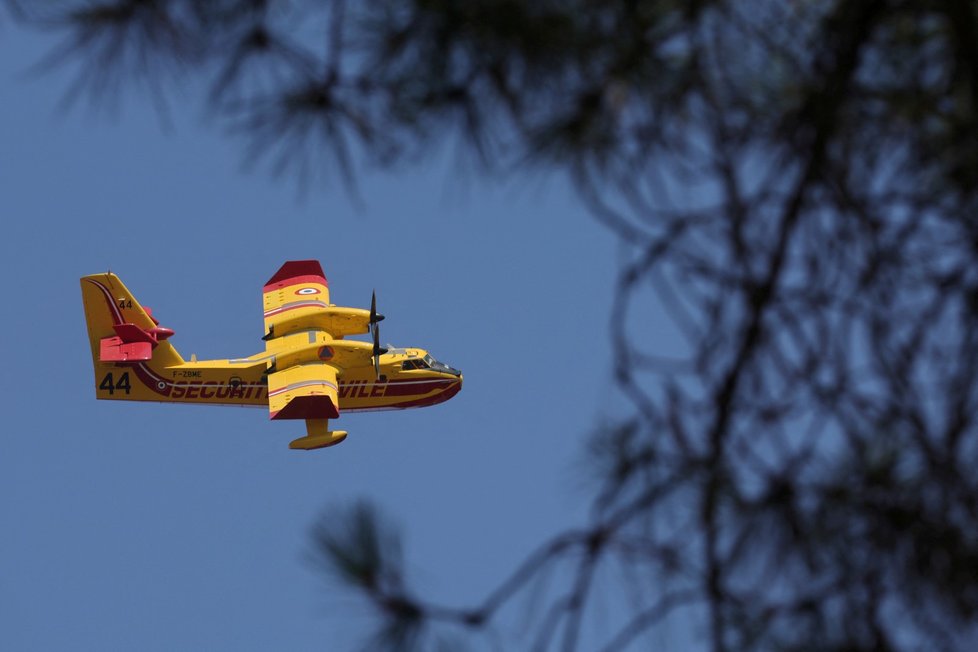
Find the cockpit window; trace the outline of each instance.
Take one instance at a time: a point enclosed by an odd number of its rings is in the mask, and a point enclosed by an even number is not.
[[[456,376],[460,376],[461,372],[443,363],[436,360],[429,354],[425,354],[423,358],[412,358],[402,362],[402,370],[427,369],[432,369],[439,372],[446,373]]]
[[[433,370],[458,376],[460,376],[461,372],[443,363],[436,360],[429,354],[425,354],[424,359],[427,365]]]

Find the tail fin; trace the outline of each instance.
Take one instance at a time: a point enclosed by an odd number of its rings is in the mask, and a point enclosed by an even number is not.
[[[125,371],[118,371],[120,367],[139,366],[160,371],[169,366],[182,364],[184,360],[167,339],[174,331],[159,326],[149,310],[142,307],[118,277],[111,273],[84,276],[81,280],[82,295],[95,372],[95,380],[98,398],[137,398],[141,392],[132,392],[129,387],[129,377],[125,374],[125,385],[117,385],[125,391],[116,392],[117,379],[122,378]]]

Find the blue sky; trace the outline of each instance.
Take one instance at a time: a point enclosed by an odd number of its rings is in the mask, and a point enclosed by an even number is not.
[[[309,527],[325,508],[365,498],[376,502],[402,529],[413,582],[433,599],[462,604],[476,601],[544,537],[580,521],[587,498],[581,443],[613,401],[606,330],[616,251],[612,237],[588,218],[564,180],[536,177],[503,183],[455,173],[454,160],[437,158],[390,173],[360,172],[363,208],[353,206],[339,179],[300,198],[293,183],[244,162],[242,146],[204,119],[197,93],[177,95],[168,131],[147,103],[129,97],[118,112],[57,109],[68,80],[62,72],[37,77],[25,73],[52,42],[7,23],[0,27],[0,263],[8,283],[3,310],[5,368],[0,385],[5,420],[0,478],[0,649],[142,649],[320,650],[357,640],[364,630],[355,608],[306,562]],[[261,286],[286,259],[319,258],[329,279],[334,303],[366,307],[374,287],[385,315],[381,339],[399,346],[421,346],[465,373],[465,388],[452,401],[429,409],[341,417],[337,424],[351,434],[340,447],[313,453],[289,451],[287,442],[302,433],[302,423],[272,423],[261,410],[96,402],[77,278],[111,268],[175,335],[172,341],[186,358],[248,355],[262,347]]]

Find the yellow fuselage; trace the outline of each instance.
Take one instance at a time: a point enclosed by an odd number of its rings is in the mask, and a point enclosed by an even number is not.
[[[148,362],[128,363],[117,365],[97,364],[96,375],[97,396],[101,399],[120,399],[216,405],[268,406],[268,393],[266,376],[266,352],[242,359],[191,361],[162,368],[152,368]],[[402,352],[381,355],[379,379],[373,366],[347,369],[338,385],[339,412],[393,409],[429,406],[448,400],[461,389],[462,377],[432,369],[401,369],[405,361],[423,359],[427,352],[419,349],[407,349]]]

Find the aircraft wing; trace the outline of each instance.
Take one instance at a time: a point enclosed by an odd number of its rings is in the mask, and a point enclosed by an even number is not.
[[[314,260],[287,261],[266,284],[263,289],[264,324],[266,334],[275,334],[275,326],[326,311],[329,307],[329,291],[328,284],[320,263]]]
[[[296,365],[268,374],[268,390],[270,419],[325,419],[339,417],[337,394],[338,388],[337,376],[338,368],[325,362],[310,362]]]

